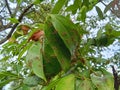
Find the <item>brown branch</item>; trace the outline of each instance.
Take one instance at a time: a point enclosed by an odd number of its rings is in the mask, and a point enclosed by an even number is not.
[[[99,1],[105,6],[107,6],[103,1]],[[113,13],[114,13],[112,9],[109,10]]]
[[[7,23],[9,24],[0,26],[0,32],[4,31],[5,29],[12,28],[12,23]]]
[[[5,0],[6,5],[10,15],[12,18],[12,13],[8,2],[9,1]]]
[[[119,83],[118,78],[119,80],[118,75],[114,67],[115,66],[111,66],[112,68],[114,79],[114,88],[115,90],[119,90]]]
[[[0,13],[3,12],[6,6],[6,4],[0,11]]]
[[[120,16],[116,14],[115,10],[110,8],[110,11],[115,15],[118,17],[120,17]],[[105,6],[107,6],[103,1],[99,1]]]
[[[20,7],[20,4],[17,3],[16,7],[13,13],[13,18],[15,16],[17,12]]]
[[[25,14],[26,12],[27,14],[27,11],[35,4],[31,4],[25,9],[24,10],[19,17],[18,21],[21,22],[22,19]]]
[[[12,13],[11,13],[9,5],[7,0],[6,1],[5,0],[6,4],[0,12],[0,14],[7,5],[8,8],[7,9],[9,10],[11,17],[15,17],[17,12],[20,5],[19,6],[18,2],[14,12]],[[4,31],[5,29],[12,28],[12,24],[13,25],[11,22],[6,25],[0,25],[0,32]],[[12,15],[11,16],[11,14],[12,14]]]
[[[17,24],[14,24],[11,30],[7,36],[3,39],[0,41],[0,45],[1,44],[7,41],[11,36],[15,29],[19,24],[20,23],[15,23]],[[25,14],[33,5],[34,4],[30,4],[29,6],[25,8],[21,14],[18,19],[19,22],[21,22]]]

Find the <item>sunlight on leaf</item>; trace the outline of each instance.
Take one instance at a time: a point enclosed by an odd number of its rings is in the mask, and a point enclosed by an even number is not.
[[[42,45],[38,42],[36,42],[36,43],[32,45],[28,51],[26,58],[27,64],[33,71],[36,75],[46,81],[46,80],[43,69],[43,64],[42,53],[41,49],[42,51]]]

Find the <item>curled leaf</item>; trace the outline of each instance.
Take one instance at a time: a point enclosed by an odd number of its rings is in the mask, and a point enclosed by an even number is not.
[[[21,25],[21,27],[20,27],[23,32],[23,33],[25,36],[28,32],[30,28],[28,25]]]
[[[32,69],[34,74],[45,81],[46,81],[46,78],[44,74],[43,63],[42,50],[41,51],[42,47],[42,46],[39,42],[35,42],[35,44],[32,44],[32,45],[29,49],[26,56],[26,65],[31,69]]]
[[[41,38],[40,37],[44,36],[44,31],[40,30],[39,30],[35,32],[34,32],[30,38],[29,37],[28,42],[31,40],[36,41],[37,41]]]

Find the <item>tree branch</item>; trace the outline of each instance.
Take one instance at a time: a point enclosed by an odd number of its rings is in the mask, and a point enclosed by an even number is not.
[[[12,23],[8,23],[7,25],[1,25],[0,28],[0,32],[4,31],[5,29],[12,28]]]
[[[23,15],[24,17],[25,13],[27,13],[27,11],[35,4],[31,4],[25,9],[24,10],[19,17],[18,21],[21,22],[23,18]]]
[[[110,8],[110,11],[119,18],[120,16],[120,15],[117,14],[119,11],[118,9],[117,12],[117,13],[115,11],[115,10]],[[108,6],[101,0],[100,2],[105,6]]]
[[[10,15],[12,18],[12,13],[8,2],[9,1],[5,0],[6,5]]]
[[[108,6],[101,0],[100,2],[105,6]],[[113,13],[114,13],[112,9],[109,10]]]
[[[114,79],[114,88],[115,90],[119,90],[119,83],[118,78],[119,80],[118,75],[114,67],[115,66],[111,66],[112,68]]]
[[[17,12],[20,7],[20,4],[17,3],[16,7],[13,13],[13,18],[15,16]]]
[[[11,30],[7,36],[3,39],[0,41],[0,45],[1,44],[7,41],[11,36],[15,29],[19,24],[20,23],[15,23],[17,24],[14,24]],[[29,6],[25,8],[21,14],[18,19],[19,22],[21,22],[25,14],[33,5],[34,4],[30,4]]]
[[[0,11],[0,13],[3,12],[4,8],[5,10],[6,4]]]

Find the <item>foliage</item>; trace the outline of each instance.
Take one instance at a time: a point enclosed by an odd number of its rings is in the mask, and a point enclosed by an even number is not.
[[[110,61],[104,58],[99,55],[94,54],[97,53],[96,48],[98,48],[98,52],[101,48],[108,47],[113,44],[115,40],[119,40],[120,31],[114,29],[114,25],[109,23],[103,26],[103,28],[98,30],[96,36],[84,38],[90,35],[90,30],[87,30],[88,25],[87,22],[87,13],[95,7],[96,7],[96,11],[98,15],[98,20],[105,20],[105,14],[101,11],[100,7],[96,6],[97,3],[99,3],[98,0],[75,0],[71,2],[70,0],[52,0],[47,2],[44,0],[33,0],[35,1],[27,0],[9,0],[10,3],[15,3],[19,6],[18,12],[14,13],[12,17],[7,17],[8,22],[12,23],[14,28],[16,24],[16,29],[12,35],[7,42],[2,45],[1,53],[2,57],[0,61],[0,86],[1,88],[7,84],[13,83],[14,87],[13,88],[11,84],[11,90],[67,90],[65,89],[72,90],[114,90],[114,82],[113,75],[106,70],[107,65],[109,65]],[[17,19],[16,13],[22,13],[22,8],[25,4],[29,5],[31,1],[34,4],[28,12],[24,14],[24,20]],[[107,6],[104,12],[107,12],[110,8]],[[23,14],[21,14],[23,19]]]

